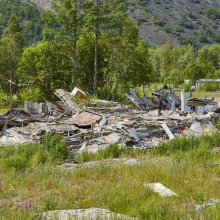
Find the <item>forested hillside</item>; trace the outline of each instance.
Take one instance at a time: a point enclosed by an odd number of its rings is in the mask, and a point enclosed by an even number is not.
[[[139,28],[140,35],[143,39],[148,41],[153,46],[162,45],[168,42],[173,43],[176,45],[188,45],[189,43],[199,47],[204,44],[220,43],[220,32],[219,28],[220,16],[220,2],[216,0],[209,1],[203,0],[125,0],[125,2],[128,7],[127,13]],[[21,0],[21,2],[27,4],[21,4],[19,0],[0,0],[1,14],[1,24],[3,29],[12,11],[16,12],[17,16],[23,21],[24,25],[23,29],[25,33],[25,38],[29,40],[25,44],[38,41],[41,37],[41,30],[43,22],[40,18],[40,12],[50,9],[50,7],[52,0]],[[39,11],[36,10],[37,7]]]
[[[12,14],[16,13],[21,23],[22,21],[22,31],[25,37],[25,45],[30,45],[37,42],[42,40],[42,30],[44,26],[44,22],[41,18],[41,14],[42,12],[37,9],[35,5],[27,4],[23,3],[19,0],[1,0],[0,3],[0,27],[1,27],[0,31],[0,35],[2,35],[4,29],[7,25],[8,21]]]
[[[153,10],[154,18],[154,24],[150,24],[147,20],[138,20],[138,25],[142,27],[145,25],[157,27],[161,30],[155,34],[155,41],[150,41],[152,32],[145,33],[149,42],[158,47],[148,47],[148,41],[143,41],[139,36],[139,31],[135,23],[124,4],[123,0],[90,1],[66,0],[60,0],[51,5],[52,11],[43,12],[38,5],[32,6],[36,3],[22,3],[18,0],[5,1],[1,2],[1,21],[3,33],[1,37],[0,56],[0,62],[1,68],[0,72],[1,88],[5,93],[9,92],[8,79],[16,84],[29,85],[19,89],[24,100],[32,100],[37,101],[52,100],[56,98],[53,94],[56,89],[61,88],[70,91],[76,86],[90,94],[103,99],[114,100],[120,99],[131,88],[144,87],[156,82],[167,84],[169,78],[174,86],[185,87],[184,80],[189,79],[193,82],[200,78],[220,78],[220,51],[218,29],[215,27],[216,33],[207,31],[215,28],[208,25],[207,19],[216,24],[219,18],[218,9],[207,8],[205,13],[200,12],[200,17],[195,23],[192,18],[196,13],[190,12],[175,23],[161,18],[157,22],[156,8],[161,7],[166,3],[157,1],[157,5]],[[195,29],[203,28],[204,32],[199,33],[193,38],[184,39],[184,34],[196,33]],[[163,37],[162,46],[158,42],[164,30],[168,38]],[[196,2],[188,2],[195,6],[204,5]],[[211,43],[216,42],[212,46],[202,45],[207,42]],[[40,13],[44,13],[44,23],[41,19]],[[176,28],[168,28],[168,24],[172,26],[178,24]],[[131,12],[133,6],[129,4],[128,8]],[[175,33],[166,33],[175,29]],[[209,91],[218,87],[207,88]],[[147,5],[141,7],[149,7],[150,0]],[[174,1],[170,1],[171,8]],[[176,47],[179,41],[181,46]],[[32,42],[38,42],[35,46]],[[151,10],[148,17],[150,20]],[[16,91],[16,85],[13,90]]]
[[[207,44],[211,44],[215,42],[219,43],[220,41],[219,29],[220,15],[220,4],[219,0],[126,0],[129,10],[128,12],[130,17],[134,20],[139,27],[141,37],[149,42],[152,46],[162,45],[168,41],[175,44],[185,45],[191,43],[199,46],[204,43]]]

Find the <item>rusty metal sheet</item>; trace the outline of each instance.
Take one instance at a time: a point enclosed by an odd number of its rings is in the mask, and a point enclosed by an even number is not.
[[[114,121],[110,121],[107,123],[112,124],[116,124],[116,122]]]
[[[178,129],[181,130],[190,130],[188,128],[183,126],[179,126]]]
[[[56,102],[52,102],[52,104],[56,105],[58,109],[63,110],[61,111],[65,111],[65,110],[61,105]]]
[[[132,125],[136,122],[134,121],[125,121],[121,124],[126,125]]]
[[[101,116],[86,112],[83,112],[78,115],[64,122],[70,123],[77,124],[75,125],[82,126],[87,126],[92,124],[90,123],[95,123],[99,121],[102,117]]]

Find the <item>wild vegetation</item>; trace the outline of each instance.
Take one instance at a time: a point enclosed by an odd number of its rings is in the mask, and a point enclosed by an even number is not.
[[[89,1],[67,0],[60,0],[53,3],[51,7],[54,11],[48,11],[43,16],[43,22],[40,17],[40,12],[35,10],[32,6],[15,1],[7,1],[1,0],[0,6],[7,10],[2,10],[0,19],[3,30],[0,42],[0,84],[1,88],[0,99],[0,108],[8,108],[10,103],[3,101],[5,94],[9,94],[9,88],[14,92],[10,95],[20,92],[17,101],[33,101],[40,102],[57,100],[52,92],[60,88],[70,91],[76,86],[88,93],[89,97],[84,102],[88,104],[91,96],[111,100],[119,100],[130,87],[137,88],[155,83],[159,84],[167,88],[169,80],[173,86],[183,87],[187,90],[192,84],[185,85],[183,80],[191,78],[192,82],[200,78],[215,78],[219,77],[220,62],[219,57],[220,47],[217,43],[210,46],[204,46],[200,48],[195,46],[210,41],[219,42],[217,30],[207,27],[207,19],[212,20],[212,25],[217,24],[219,17],[219,11],[210,6],[204,11],[205,3],[194,0],[189,2],[185,12],[181,16],[181,20],[173,26],[167,24],[177,16],[171,13],[174,7],[184,1],[139,1],[127,4],[130,11],[136,13],[140,8],[148,13],[149,18],[138,17],[137,22],[140,26],[152,19],[153,27],[163,30],[184,46],[178,47],[169,43],[156,48],[150,47],[149,43],[139,38],[138,28],[128,15],[126,6],[122,0]],[[219,149],[220,139],[219,132],[211,135],[178,139],[174,139],[170,142],[162,143],[153,150],[139,150],[126,146],[111,145],[105,149],[96,153],[84,151],[76,156],[72,154],[66,144],[57,136],[46,135],[38,145],[33,143],[0,148],[0,219],[37,219],[42,212],[52,210],[88,208],[93,207],[102,207],[112,211],[141,219],[220,219],[220,203],[216,202],[200,211],[196,209],[197,205],[207,204],[215,198],[219,198]],[[162,198],[144,185],[144,183],[161,183],[179,195],[178,196]],[[77,165],[76,169],[64,169],[60,164],[65,161],[74,161]],[[218,85],[205,84],[203,89],[207,91],[218,90]],[[184,40],[185,33],[194,33],[198,41],[192,39]],[[168,17],[162,17],[164,13],[158,13],[163,5]],[[200,37],[194,32],[195,28],[204,30]],[[193,12],[188,9],[193,6],[197,7],[200,11]],[[16,2],[17,10],[11,4]],[[215,124],[219,130],[219,120]],[[149,5],[155,5],[155,10]]]
[[[176,45],[188,45],[189,43],[197,47],[199,47],[205,44],[219,43],[220,39],[218,27],[219,23],[219,9],[220,3],[216,0],[209,1],[203,0],[178,0],[180,1],[172,0],[140,0],[136,1],[130,0],[125,0],[129,8],[128,12],[130,18],[132,18],[140,28],[140,33],[141,37],[149,42],[152,46],[162,45],[168,42],[170,42]]]
[[[139,38],[138,29],[127,14],[127,9],[122,0],[101,2],[79,1],[59,0],[51,5],[53,12],[49,11],[43,15],[43,22],[41,26],[43,33],[42,42],[26,47],[28,40],[24,32],[22,20],[30,18],[32,22],[40,23],[39,11],[32,11],[34,7],[16,0],[14,5],[18,6],[17,17],[13,16],[10,21],[8,16],[15,12],[14,7],[7,12],[13,1],[1,1],[5,9],[2,14],[3,23],[8,22],[1,40],[1,58],[0,62],[2,67],[0,71],[1,83],[1,89],[5,93],[9,93],[9,85],[8,80],[12,80],[15,84],[12,88],[13,92],[20,91],[20,99],[41,102],[45,100],[57,100],[53,93],[56,88],[62,88],[68,91],[72,90],[75,85],[91,95],[110,100],[119,100],[129,88],[144,87],[156,82],[162,82],[166,88],[169,78],[172,85],[184,87],[187,91],[196,79],[202,78],[206,79],[210,78],[214,79],[219,77],[219,45],[203,46],[199,48],[189,41],[187,46],[178,47],[170,43],[154,48]],[[218,19],[218,10],[209,6],[205,14],[201,11],[197,13],[211,19]],[[155,15],[155,22],[172,35],[174,28],[165,25],[166,19],[161,18],[157,20]],[[159,7],[168,2],[162,1],[154,2],[136,2],[140,7],[149,7],[152,3]],[[188,12],[187,16],[193,20],[197,15],[190,10],[190,6],[205,5],[197,2],[189,2]],[[219,89],[218,83],[213,84],[205,83],[203,90],[208,91],[215,91]],[[12,46],[9,54],[9,42],[3,41],[9,37],[9,31],[12,36],[10,46],[13,40],[17,44]],[[179,24],[175,29],[180,34],[186,30]],[[184,85],[186,78],[192,80],[190,84]],[[20,35],[20,41],[16,40],[15,34]],[[206,29],[206,23],[202,19],[202,26]],[[13,22],[17,28],[11,28]],[[128,8],[133,7],[133,4],[128,4]],[[30,17],[29,13],[38,18]],[[184,21],[183,16],[180,23]],[[3,14],[7,14],[7,19]]]
[[[7,24],[12,14],[16,14],[16,15],[21,23],[22,23],[21,28],[22,26],[22,32],[25,38],[25,46],[28,46],[34,43],[36,43],[42,40],[42,30],[44,26],[44,22],[41,18],[41,16],[42,12],[37,9],[34,5],[26,4],[23,3],[19,0],[1,0],[0,3],[0,14],[1,12],[0,19],[0,36],[2,35],[3,31],[3,29],[7,27]]]
[[[111,146],[103,151],[96,153],[88,153],[84,152],[78,162],[94,160],[88,164],[78,163],[78,169],[69,170],[57,166],[59,162],[64,158],[73,157],[67,154],[62,145],[56,137],[47,137],[41,145],[24,146],[20,146],[16,149],[9,147],[0,149],[1,166],[0,211],[1,218],[12,219],[24,219],[37,218],[36,214],[46,211],[53,210],[99,207],[110,209],[112,211],[141,219],[219,219],[219,211],[220,207],[219,203],[215,203],[211,206],[207,206],[204,210],[196,211],[197,205],[210,203],[211,199],[218,198],[220,196],[218,188],[219,182],[219,167],[212,164],[219,164],[219,134],[214,134],[211,136],[194,137],[187,139],[177,139],[169,143],[162,144],[154,150],[145,151],[135,150],[131,148],[120,148],[116,145]],[[144,186],[144,183],[152,183],[158,181],[179,195],[178,196],[162,198],[150,189]],[[124,163],[133,157],[138,162],[134,163]],[[25,204],[31,201],[31,207],[25,208]],[[52,147],[58,150],[51,152]],[[118,160],[113,160],[113,158],[118,158]]]
[[[220,74],[219,69],[219,60],[220,48],[219,44],[214,44],[210,46],[204,45],[201,49],[197,50],[191,45],[179,47],[175,47],[174,45],[170,44],[166,44],[155,49],[151,47],[150,51],[151,57],[155,72],[160,73],[161,78],[164,83],[168,85],[168,78],[175,87],[180,85],[188,91],[197,79],[215,79],[219,78]],[[208,84],[210,83],[205,83],[203,88],[199,89],[206,91],[215,91],[219,89],[219,85],[216,83]],[[192,80],[188,85],[184,84],[184,80]]]

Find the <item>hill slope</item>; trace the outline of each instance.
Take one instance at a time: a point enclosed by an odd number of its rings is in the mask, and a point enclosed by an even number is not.
[[[141,37],[149,41],[149,43],[155,46],[164,44],[165,42],[169,41],[175,44],[186,44],[189,42],[193,43],[194,41],[197,46],[203,43],[213,44],[211,43],[216,42],[220,43],[220,29],[219,31],[220,13],[219,9],[220,7],[220,2],[216,0],[156,0],[128,0],[127,3],[129,7],[129,15],[136,23],[140,28],[140,33]]]
[[[37,42],[42,40],[42,28],[43,30],[44,23],[41,18],[41,12],[34,6],[29,4],[25,4],[23,3],[19,0],[0,0],[0,37],[3,32],[4,29],[7,25],[8,21],[12,14],[16,14],[20,20],[22,24],[22,31],[24,35],[26,40],[25,43],[26,46]]]
[[[190,43],[199,46],[204,43],[209,44],[216,42],[220,43],[220,31],[219,27],[220,21],[220,0],[125,0],[125,2],[128,6],[128,13],[130,18],[132,18],[139,27],[141,37],[149,42],[152,46],[162,45],[169,41],[170,42],[176,45],[184,45]],[[50,4],[52,0],[20,0],[24,3],[27,3],[35,6],[39,9],[46,10],[50,9]]]

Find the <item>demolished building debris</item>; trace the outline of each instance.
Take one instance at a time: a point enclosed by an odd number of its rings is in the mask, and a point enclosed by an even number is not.
[[[49,133],[60,135],[65,143],[66,142],[73,153],[79,153],[85,150],[96,152],[111,144],[115,144],[131,146],[142,149],[150,149],[155,147],[161,142],[180,137],[214,132],[217,130],[211,122],[218,117],[220,113],[219,107],[216,108],[215,103],[213,99],[201,99],[195,98],[185,99],[183,90],[184,108],[188,111],[182,111],[181,106],[181,99],[176,95],[174,90],[170,92],[166,92],[162,90],[157,90],[152,93],[153,98],[149,99],[145,97],[141,98],[136,95],[135,90],[130,89],[130,95],[126,92],[125,97],[133,105],[121,105],[120,103],[103,100],[92,100],[90,106],[86,106],[83,100],[86,96],[84,92],[78,89],[72,94],[61,89],[57,89],[54,94],[61,100],[56,102],[36,103],[26,102],[24,106],[19,109],[12,111],[11,129],[8,125],[9,112],[0,116],[0,146],[6,146],[10,144],[17,146],[19,144],[31,142],[39,142],[44,134]],[[75,101],[74,96],[79,96]],[[205,110],[201,112],[201,108]]]

